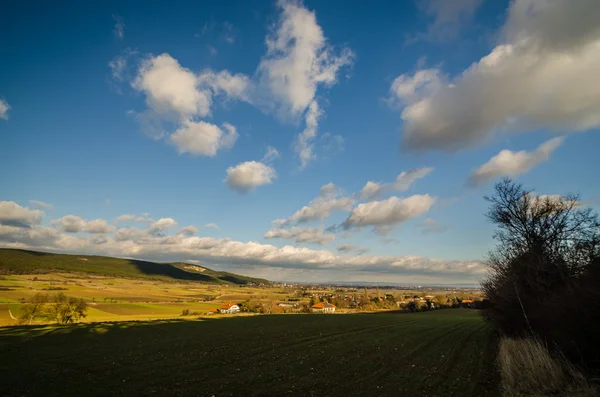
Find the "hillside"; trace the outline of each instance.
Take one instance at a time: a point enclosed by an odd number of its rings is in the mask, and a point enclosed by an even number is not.
[[[115,277],[154,279],[174,281],[191,281],[209,283],[225,283],[242,285],[249,284],[270,284],[270,281],[224,272],[216,271],[206,268],[183,263],[161,263],[130,259],[125,259],[97,256],[59,254],[13,249],[0,249],[0,274],[41,274],[55,272],[73,272]]]

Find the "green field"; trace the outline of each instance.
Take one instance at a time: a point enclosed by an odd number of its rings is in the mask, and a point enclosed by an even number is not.
[[[495,395],[497,389],[494,368],[495,346],[493,333],[475,310],[456,309],[414,314],[278,315],[187,320],[82,324],[67,326],[41,326],[0,328],[0,388],[3,396],[24,395],[185,395],[216,396],[347,396],[352,395],[401,396],[472,396]]]

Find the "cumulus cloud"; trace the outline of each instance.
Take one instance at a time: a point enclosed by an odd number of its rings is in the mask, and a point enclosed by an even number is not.
[[[557,137],[542,144],[532,152],[523,151],[514,152],[506,149],[501,151],[487,162],[472,172],[467,183],[472,186],[481,185],[499,177],[506,176],[513,177],[527,172],[536,165],[548,160],[550,156],[564,141],[565,137]]]
[[[29,200],[29,202],[34,208],[39,209],[46,209],[50,210],[54,208],[53,207],[51,204],[46,203],[42,201],[34,200]]]
[[[322,29],[317,22],[315,13],[307,9],[299,2],[278,1],[281,12],[275,29],[267,38],[267,53],[262,59],[258,68],[260,83],[270,94],[270,99],[274,101],[281,115],[296,118],[305,113],[306,127],[298,138],[295,148],[301,160],[302,169],[311,160],[315,158],[312,144],[317,133],[318,121],[321,111],[315,98],[319,86],[331,86],[337,83],[339,69],[352,63],[353,55],[349,49],[345,48],[338,52],[327,42]]]
[[[219,228],[218,224],[214,223],[208,223],[203,226],[206,228],[210,228],[219,229]]]
[[[118,81],[123,81],[125,72],[127,67],[127,61],[125,57],[121,55],[117,55],[108,64],[111,70],[111,74],[113,78]]]
[[[331,212],[350,211],[355,201],[350,197],[346,197],[342,195],[342,191],[332,182],[321,187],[319,195],[306,206],[297,211],[290,217],[282,221],[286,224],[307,222],[314,220],[325,220]]]
[[[114,232],[103,235],[73,235],[65,234],[58,228],[50,228],[37,225],[28,228],[0,225],[0,247],[38,249],[59,252],[115,256],[161,261],[185,261],[194,260],[226,266],[267,267],[271,269],[282,269],[325,270],[342,272],[355,271],[364,271],[382,274],[413,275],[447,277],[475,277],[483,274],[486,269],[479,261],[457,261],[433,259],[416,256],[394,256],[338,255],[326,250],[315,250],[302,247],[285,246],[278,248],[273,245],[197,236],[152,234],[149,230],[133,228],[121,228]],[[171,227],[176,223],[170,218],[163,218],[157,222],[160,230],[165,231],[165,227]]]
[[[177,225],[177,223],[174,219],[170,218],[161,218],[149,226],[148,231],[149,234],[155,236],[162,236],[163,233],[169,229]]]
[[[230,148],[234,145],[237,139],[238,135],[235,127],[227,123],[223,124],[223,129],[213,124],[202,121],[195,122],[188,120],[183,123],[180,128],[170,135],[170,140],[176,147],[179,153],[187,153],[212,157],[216,155],[218,150]]]
[[[0,100],[0,119],[8,120],[8,112],[10,108],[11,108],[7,102],[1,99]]]
[[[95,219],[91,221],[87,221],[78,216],[72,215],[67,215],[61,218],[52,220],[50,225],[58,226],[63,232],[70,233],[87,232],[93,234],[111,233],[115,231],[115,227],[110,225],[103,219]]]
[[[545,1],[517,0],[511,3],[507,20],[502,30],[501,41],[491,52],[457,76],[452,79],[439,69],[418,70],[414,75],[402,74],[391,85],[391,96],[396,105],[402,107],[401,116],[403,123],[402,145],[404,149],[417,151],[432,150],[452,151],[486,142],[495,134],[546,129],[559,132],[585,131],[600,126],[600,87],[595,83],[600,57],[600,29],[597,21],[600,16],[600,3],[595,0],[582,0],[575,3],[567,0]]]
[[[348,217],[343,223],[344,229],[358,228],[362,227],[371,226],[375,227],[375,230],[383,234],[389,232],[393,227],[410,219],[419,217],[427,213],[435,201],[435,198],[427,194],[423,195],[414,195],[407,198],[401,198],[393,196],[385,200],[360,204],[354,208]]]
[[[226,171],[227,175],[224,181],[229,187],[241,193],[245,193],[256,188],[267,184],[271,184],[277,176],[275,169],[270,165],[274,160],[280,157],[279,153],[275,148],[268,146],[265,156],[260,162],[254,161],[249,161],[241,163],[233,167],[229,167]]]
[[[148,106],[157,113],[186,120],[193,116],[206,116],[210,113],[211,95],[209,91],[199,89],[197,82],[197,76],[190,70],[181,66],[177,60],[166,54],[146,59],[142,64],[137,77],[133,83],[134,88],[145,93]]]
[[[124,31],[125,25],[121,17],[117,15],[113,15],[113,19],[115,22],[114,29],[113,27],[113,32],[116,37],[120,39],[124,39]]]
[[[417,3],[418,7],[433,20],[428,26],[426,32],[418,34],[416,37],[408,41],[415,41],[421,39],[434,42],[442,42],[456,39],[462,29],[470,23],[476,11],[482,3],[482,0],[454,0],[450,1],[444,0],[425,0]]]
[[[185,236],[188,237],[194,236],[197,232],[198,231],[196,227],[192,225],[188,225],[180,229],[179,230],[177,233]]]
[[[22,228],[28,228],[34,225],[40,224],[41,220],[46,214],[40,210],[31,210],[27,207],[23,207],[12,201],[0,201],[0,225]]]
[[[224,182],[231,188],[241,193],[245,193],[256,188],[267,184],[271,184],[277,176],[275,169],[268,165],[261,162],[253,161],[247,161],[231,167],[226,170],[227,176]]]
[[[315,228],[309,227],[292,227],[291,229],[287,229],[275,227],[268,231],[264,236],[267,239],[274,239],[272,238],[293,240],[297,243],[311,243],[323,245],[335,240],[335,235],[324,233],[324,226]]]
[[[422,168],[416,168],[401,172],[393,183],[383,183],[368,181],[361,190],[358,195],[361,200],[371,200],[379,197],[383,194],[390,191],[407,191],[413,183],[426,176],[433,171],[433,167],[424,167]]]

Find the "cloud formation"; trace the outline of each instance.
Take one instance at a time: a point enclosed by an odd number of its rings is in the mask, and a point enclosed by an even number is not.
[[[34,200],[30,200],[28,201],[34,208],[43,210],[45,209],[49,210],[53,209],[53,206],[50,204],[46,203],[42,201]]]
[[[413,74],[401,74],[392,84],[390,91],[392,102],[401,109],[403,124],[402,147],[406,150],[418,151],[435,150],[453,151],[484,143],[496,134],[531,131],[542,128],[558,132],[584,131],[600,126],[600,87],[595,83],[600,57],[600,30],[597,21],[600,16],[600,3],[595,0],[582,0],[575,3],[567,0],[545,1],[517,0],[511,3],[506,23],[502,29],[501,42],[486,56],[452,79],[439,69],[420,70]]]
[[[297,243],[310,243],[324,245],[336,239],[335,235],[324,233],[324,227],[321,226],[316,228],[308,227],[293,227],[290,229],[286,229],[279,227],[274,227],[265,234],[263,238],[270,239],[286,239],[295,241]]]
[[[59,228],[64,232],[69,233],[74,233],[85,232],[93,234],[97,234],[112,233],[117,229],[113,226],[108,224],[106,220],[102,219],[95,219],[91,221],[87,221],[78,216],[72,215],[67,215],[61,218],[52,220],[50,224]]]
[[[506,176],[513,177],[527,172],[535,166],[548,160],[550,156],[559,146],[563,144],[565,137],[556,137],[542,144],[532,152],[528,152],[524,150],[516,152],[505,149],[501,151],[487,162],[472,172],[467,183],[472,186],[478,186],[500,177]]]
[[[287,246],[279,248],[272,245],[208,237],[190,236],[183,234],[169,235],[168,230],[178,223],[171,218],[162,218],[147,229],[129,228],[121,228],[113,232],[100,235],[74,234],[62,230],[63,221],[50,228],[35,223],[41,221],[37,215],[32,218],[23,208],[11,201],[14,205],[0,204],[2,219],[25,219],[33,224],[26,228],[1,224],[0,229],[0,246],[8,248],[32,249],[71,253],[102,255],[162,261],[188,261],[193,260],[223,266],[267,267],[273,269],[309,269],[335,271],[361,271],[385,274],[472,278],[482,274],[485,270],[483,264],[477,261],[454,261],[433,259],[416,256],[393,256],[337,255],[329,251]],[[80,225],[79,217],[73,216],[70,224]]]
[[[171,142],[177,149],[179,153],[189,153],[193,155],[200,155],[214,157],[220,149],[227,149],[233,147],[238,137],[236,128],[230,124],[224,123],[222,129],[215,125],[202,121],[195,122],[188,120],[183,123],[169,138]]]
[[[277,177],[276,171],[270,164],[276,159],[280,157],[278,151],[274,148],[269,146],[265,155],[260,162],[254,161],[243,162],[235,166],[229,167],[226,171],[227,175],[224,181],[230,188],[244,194],[260,186],[272,183]]]
[[[0,204],[0,225],[26,228],[35,225],[40,224],[41,220],[45,215],[43,211],[39,210],[31,210],[27,207],[23,207],[12,201],[2,201]]]
[[[385,193],[391,191],[407,191],[413,183],[426,176],[433,171],[433,167],[424,167],[422,168],[416,168],[401,172],[393,183],[383,183],[368,181],[359,193],[358,195],[361,200],[370,200],[378,198]]]
[[[417,3],[417,6],[433,20],[428,26],[426,32],[419,34],[414,38],[409,41],[415,41],[421,39],[433,42],[445,42],[451,40],[456,39],[462,29],[470,23],[476,11],[482,3],[482,0],[454,0],[450,1],[444,0],[425,0]]]
[[[420,223],[419,226],[421,229],[422,233],[426,234],[435,233],[440,233],[448,229],[448,225],[443,225],[436,221],[436,220],[429,218],[427,218]]]
[[[318,120],[322,113],[316,98],[317,89],[321,86],[329,87],[336,84],[340,69],[351,64],[354,58],[351,49],[345,48],[338,52],[327,42],[322,29],[317,22],[315,13],[304,7],[301,2],[287,1],[279,1],[278,6],[281,12],[275,28],[266,39],[267,52],[259,64],[258,73],[261,87],[268,91],[277,108],[278,113],[283,117],[297,118],[304,114],[306,125],[305,129],[298,137],[295,149],[301,160],[301,169],[316,157],[314,151],[314,140],[317,134]]]
[[[113,30],[114,35],[119,39],[123,39],[124,37],[124,33],[125,25],[121,17],[117,15],[113,15],[113,19],[115,23]]]
[[[11,108],[8,103],[4,100],[0,99],[0,119],[8,120],[9,116],[8,117],[8,112],[10,109]]]
[[[348,217],[343,223],[344,229],[360,228],[362,227],[373,226],[376,231],[384,234],[390,231],[393,227],[410,219],[419,217],[427,213],[437,198],[426,195],[414,195],[407,198],[401,198],[394,196],[382,201],[374,201],[360,204],[353,209]]]
[[[306,206],[297,211],[290,217],[283,221],[285,224],[300,223],[316,220],[324,220],[333,212],[350,211],[354,203],[354,198],[343,196],[342,191],[332,182],[321,187],[319,195]]]

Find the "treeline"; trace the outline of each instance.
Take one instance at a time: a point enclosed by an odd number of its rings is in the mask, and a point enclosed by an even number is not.
[[[489,273],[481,285],[490,305],[483,311],[487,319],[506,335],[514,337],[529,337],[538,338],[549,347],[557,349],[573,363],[589,371],[600,370],[600,225],[597,214],[591,208],[584,208],[577,195],[557,196],[539,196],[521,185],[506,179],[496,185],[494,196],[484,198],[491,204],[487,217],[498,227],[495,235],[498,245],[488,258]]]
[[[35,321],[44,321],[65,324],[77,322],[81,319],[86,317],[87,309],[87,305],[84,300],[66,296],[64,293],[60,293],[52,295],[47,294],[37,293],[25,304],[21,306],[20,312],[18,316],[19,322],[29,324]]]

